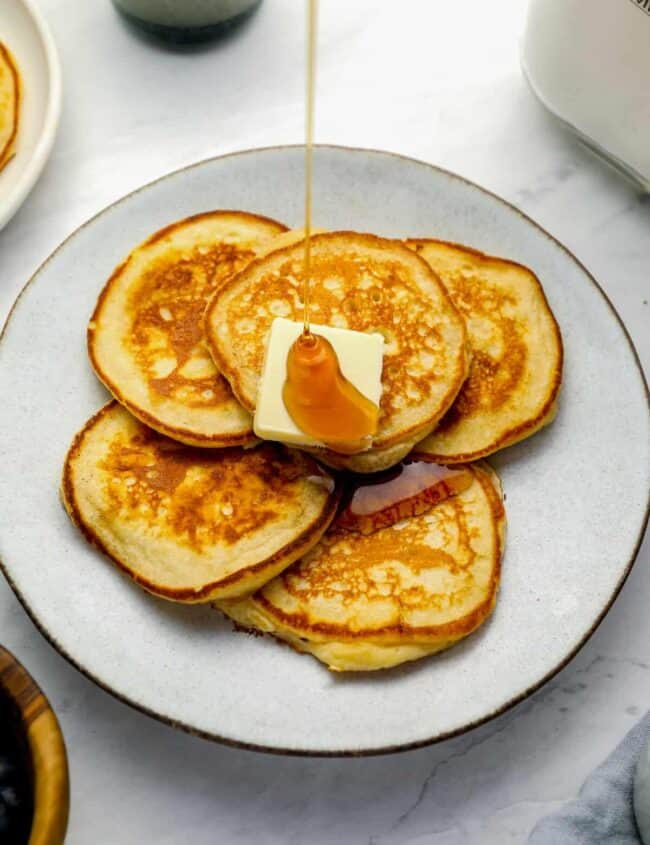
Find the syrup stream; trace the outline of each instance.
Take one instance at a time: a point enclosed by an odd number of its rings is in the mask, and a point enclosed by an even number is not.
[[[303,301],[303,340],[310,338],[310,292],[311,270],[311,229],[313,153],[314,108],[315,90],[316,55],[318,0],[308,0],[307,11],[306,91],[305,134],[305,219]]]

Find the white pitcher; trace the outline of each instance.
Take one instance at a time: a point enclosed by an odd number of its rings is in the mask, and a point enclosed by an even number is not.
[[[568,126],[590,147],[635,180],[645,191],[650,191],[650,0],[530,0],[526,27],[522,45],[522,67],[532,89],[547,109]]]

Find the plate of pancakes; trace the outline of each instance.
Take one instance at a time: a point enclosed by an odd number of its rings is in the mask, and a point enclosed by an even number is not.
[[[296,754],[370,754],[411,748],[461,733],[506,710],[538,688],[571,659],[606,614],[633,564],[647,520],[650,479],[650,420],[647,387],[628,333],[593,277],[566,249],[521,212],[488,192],[445,170],[389,153],[324,146],[314,149],[314,216],[319,229],[311,241],[311,308],[313,324],[383,335],[382,391],[377,431],[363,449],[349,455],[323,445],[294,446],[255,437],[254,418],[269,333],[275,319],[302,320],[304,149],[297,146],[252,150],[208,160],[164,177],[112,205],[71,235],[35,274],[18,298],[0,341],[0,391],[8,400],[1,421],[0,554],[4,574],[39,629],[74,666],[114,695],[148,714],[207,738],[258,749]]]
[[[52,149],[61,110],[61,69],[55,45],[50,30],[41,14],[31,0],[3,0],[0,16],[0,229],[4,226],[18,209],[39,177]]]

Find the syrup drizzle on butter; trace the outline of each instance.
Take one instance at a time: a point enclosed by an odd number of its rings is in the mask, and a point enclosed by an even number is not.
[[[313,151],[316,59],[318,0],[307,0],[307,29],[305,119],[305,175],[304,244],[303,313],[303,336],[310,337],[310,298],[311,262],[312,195]]]

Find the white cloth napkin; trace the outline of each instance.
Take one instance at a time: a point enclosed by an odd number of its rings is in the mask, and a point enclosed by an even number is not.
[[[635,819],[632,800],[635,769],[642,750],[650,737],[650,711],[627,735],[614,751],[586,780],[577,798],[556,813],[541,820],[533,830],[528,840],[528,845],[642,845]]]

